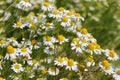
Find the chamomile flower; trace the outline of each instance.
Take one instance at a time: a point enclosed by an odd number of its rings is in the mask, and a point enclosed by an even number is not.
[[[21,64],[15,63],[11,66],[11,68],[15,73],[19,73],[23,71],[24,69]]]
[[[77,65],[78,63],[72,59],[69,59],[67,62],[66,69],[76,71],[78,71]]]
[[[115,74],[114,72],[113,74],[113,78],[116,80],[120,80],[120,66],[114,69]]]
[[[94,66],[95,64],[93,57],[94,56],[89,56],[87,59],[87,64],[85,65],[90,66]]]
[[[38,40],[34,39],[30,41],[28,41],[28,45],[29,44],[31,50],[34,49],[39,49],[42,43],[37,41]]]
[[[21,21],[17,21],[19,22],[14,23],[13,27],[16,28],[18,28],[23,29],[26,25],[27,24],[23,24]]]
[[[82,46],[82,42],[80,41],[76,42],[72,42],[71,45],[71,49],[77,51],[75,52],[82,53],[84,49],[84,47]]]
[[[28,73],[30,79],[31,77],[31,79],[35,77],[35,75],[34,71],[29,71]]]
[[[61,80],[68,80],[68,78],[60,78],[62,79],[58,79]]]
[[[56,42],[56,41],[54,37],[49,36],[45,36],[44,38],[43,36],[43,41],[44,45],[54,45],[52,44]]]
[[[103,60],[103,61],[99,63],[99,67],[102,68],[102,69],[105,73],[109,74],[109,75],[114,73],[112,65],[109,65],[111,64],[107,61],[109,60]]]
[[[54,60],[54,64],[58,66],[61,66],[62,67],[67,64],[67,61],[63,58],[60,57],[56,60]]]
[[[59,11],[57,10],[53,10],[52,13],[49,13],[48,16],[52,18],[54,18],[58,20],[59,20],[63,17],[59,14]]]
[[[41,5],[43,6],[41,7],[43,11],[50,11],[48,12],[52,11],[53,7],[49,2],[45,2]]]
[[[105,52],[106,57],[107,56],[109,60],[118,60],[119,59],[118,55],[113,51],[115,50],[110,50],[106,49]]]
[[[37,69],[38,67],[39,65],[40,67],[40,63],[35,59],[31,60],[28,60],[27,63],[31,66],[33,66],[33,69]]]
[[[79,15],[81,14],[77,13],[76,13],[73,18],[75,21],[80,20],[84,21],[84,18]]]
[[[6,50],[6,54],[4,59],[8,59],[7,60],[9,59],[12,60],[16,59],[17,56],[19,56],[18,51],[17,49],[10,45],[8,46],[7,46]]]
[[[90,35],[87,30],[86,28],[82,28],[80,33],[76,33],[78,37],[88,39],[88,38]]]
[[[42,29],[45,29],[47,31],[53,28],[53,23],[46,22],[43,26]]]
[[[17,39],[16,41],[15,37],[11,37],[7,39],[9,43],[10,42],[13,46],[17,46],[18,44]]]
[[[50,46],[45,47],[44,51],[46,54],[53,55],[55,53],[54,50],[54,45],[50,45]]]
[[[21,56],[30,58],[30,55],[32,52],[29,48],[25,47],[21,47],[23,48],[19,49],[19,52]]]
[[[0,77],[0,80],[6,80],[2,77]]]
[[[61,24],[63,27],[70,26],[71,26],[71,21],[68,16],[63,16],[61,19]]]
[[[53,69],[53,67],[48,69],[48,74],[52,76],[58,75],[59,73],[59,69],[54,67]]]
[[[3,39],[1,40],[0,41],[0,47],[3,48],[7,47],[9,44],[7,41],[8,40]]]
[[[32,6],[32,4],[28,1],[30,0],[23,0],[19,2],[20,7],[17,7],[23,10],[28,11]]]
[[[56,42],[60,42],[58,43],[61,44],[65,42],[68,42],[68,38],[67,40],[63,35],[58,35],[57,38]]]

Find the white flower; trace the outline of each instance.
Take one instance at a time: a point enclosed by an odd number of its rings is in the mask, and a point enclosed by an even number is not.
[[[36,60],[35,59],[31,60],[28,60],[27,63],[31,66],[33,66],[33,69],[37,69],[38,67],[39,65],[40,67],[40,63]]]
[[[52,11],[53,7],[49,2],[45,2],[41,5],[43,6],[41,7],[43,11]]]
[[[51,55],[55,53],[54,50],[54,45],[50,45],[50,46],[45,47],[44,52],[47,54]]]
[[[0,47],[3,48],[7,47],[9,43],[5,40],[3,39],[1,40],[0,41]]]
[[[44,24],[42,28],[43,29],[45,29],[47,31],[53,28],[53,23],[50,23],[48,22]]]
[[[12,46],[7,46],[7,51],[6,49],[7,52],[5,56],[5,59],[9,60],[8,59],[12,60],[16,59],[17,56],[19,56],[18,51],[17,49]]]
[[[99,67],[103,69],[102,70],[106,73],[109,74],[109,75],[114,73],[112,65],[110,64],[109,63],[107,60],[103,60],[103,61],[99,63]]]
[[[57,68],[49,68],[48,70],[48,74],[52,76],[58,75],[59,73],[59,69]]]
[[[115,72],[113,74],[113,78],[116,80],[120,80],[120,66],[114,69]]]
[[[21,47],[23,48],[19,49],[19,52],[21,56],[26,57],[29,59],[30,59],[30,55],[32,52],[29,48],[25,47]]]
[[[78,71],[77,66],[78,63],[74,61],[71,59],[70,58],[67,62],[66,69],[76,71]]]
[[[61,20],[61,25],[64,27],[71,26],[71,21],[68,16],[63,16]]]
[[[18,3],[18,8],[23,10],[28,11],[31,7],[32,6],[30,2],[28,1],[30,0],[23,0]]]
[[[9,43],[10,42],[13,46],[17,46],[18,44],[18,43],[14,37],[9,38],[7,39]]]
[[[16,63],[14,64],[13,64],[11,68],[15,73],[19,73],[23,71],[24,70],[21,64]]]
[[[65,42],[68,42],[68,38],[67,40],[63,35],[58,35],[57,38],[56,42],[60,42],[58,43],[61,44]]]
[[[90,66],[94,66],[95,64],[93,57],[94,56],[89,56],[87,59],[87,66],[89,67]]]
[[[23,29],[26,25],[27,24],[23,24],[21,21],[17,21],[19,22],[14,23],[13,27],[15,28],[19,28]]]
[[[56,61],[55,59],[54,62],[55,65],[63,67],[65,65],[67,65],[67,61],[63,58],[59,57]]]
[[[115,50],[107,50],[109,49],[105,50],[105,54],[108,58],[110,60],[118,60],[119,58],[119,56],[113,51]]]
[[[56,42],[56,41],[54,37],[48,36],[47,36],[43,37],[44,46],[45,45],[54,45],[52,44]]]

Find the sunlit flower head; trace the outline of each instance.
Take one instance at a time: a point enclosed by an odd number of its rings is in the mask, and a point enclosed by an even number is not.
[[[49,68],[48,70],[48,74],[52,76],[58,75],[59,73],[59,69],[57,68]]]
[[[116,80],[120,80],[120,66],[119,66],[114,69],[113,78]]]
[[[43,6],[41,7],[43,11],[52,11],[53,7],[49,2],[45,2],[41,5]]]
[[[61,44],[65,42],[68,42],[68,38],[67,40],[63,35],[58,35],[57,38],[56,42],[60,42],[58,43]]]
[[[53,55],[55,53],[54,49],[54,45],[50,45],[50,46],[45,47],[44,51],[46,54]]]
[[[12,65],[11,68],[15,73],[19,73],[23,71],[24,69],[21,64],[16,63]]]
[[[63,16],[61,20],[61,25],[64,27],[71,26],[71,21],[68,16]]]
[[[1,40],[0,41],[0,47],[3,48],[7,47],[9,43],[5,40],[3,39]]]
[[[16,28],[18,28],[23,29],[26,25],[27,24],[23,24],[21,21],[17,21],[19,22],[14,23],[13,27]]]
[[[7,45],[5,58],[5,59],[9,60],[8,59],[12,60],[16,59],[17,56],[19,56],[18,51],[17,49],[10,45],[8,47]]]
[[[63,58],[59,57],[59,58],[56,59],[58,60],[54,60],[54,63],[55,65],[63,67],[65,65],[67,65],[67,61]]]

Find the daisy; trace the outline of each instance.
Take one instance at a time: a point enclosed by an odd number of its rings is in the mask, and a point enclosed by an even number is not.
[[[68,38],[67,40],[63,35],[58,35],[57,38],[56,42],[60,42],[58,43],[61,44],[65,42],[68,42]]]
[[[30,2],[28,1],[30,0],[24,0],[20,1],[18,5],[21,7],[17,7],[23,10],[28,11],[31,7],[32,6]]]
[[[54,44],[56,41],[54,37],[49,36],[45,36],[44,38],[43,36],[43,41],[44,45],[49,45],[49,46]]]
[[[52,76],[58,75],[59,73],[59,69],[57,68],[49,68],[48,70],[48,74]]]
[[[94,56],[89,56],[87,59],[87,66],[89,67],[90,66],[94,66],[95,64],[93,57]]]
[[[12,65],[11,68],[15,73],[19,73],[23,71],[24,69],[21,64],[16,63]]]
[[[74,19],[72,20],[78,21],[76,20],[80,20],[84,21],[84,18],[79,15],[81,14],[77,13],[72,17]]]
[[[31,77],[31,79],[35,77],[35,75],[34,71],[29,71],[28,73],[30,79]]]
[[[26,57],[29,59],[30,59],[30,55],[32,52],[29,48],[25,47],[21,47],[23,48],[19,49],[19,52],[21,56]]]
[[[13,27],[15,28],[19,28],[23,29],[26,25],[24,24],[20,21],[19,21],[15,23],[14,23]]]
[[[114,69],[115,74],[114,72],[113,74],[113,78],[116,80],[120,80],[120,66]]]
[[[3,48],[7,47],[9,44],[5,39],[1,39],[3,40],[0,40],[0,47]]]
[[[85,51],[91,54],[91,56],[94,52],[96,45],[95,47],[95,43],[89,43],[88,47],[89,48]]]
[[[54,45],[50,45],[50,46],[45,47],[44,51],[46,54],[53,55],[55,53],[54,50]]]
[[[109,49],[105,50],[105,54],[108,58],[110,60],[118,60],[119,58],[119,56],[113,51],[115,50],[107,50]]]
[[[76,71],[78,71],[77,66],[78,63],[72,59],[69,59],[67,62],[66,69]]]
[[[72,42],[71,45],[71,49],[77,51],[75,52],[82,53],[84,49],[84,47],[82,46],[82,42],[80,41],[76,42]]]
[[[56,60],[54,60],[54,64],[58,66],[61,66],[62,67],[67,64],[67,61],[63,58],[60,57]]]
[[[61,20],[61,24],[63,27],[70,26],[71,26],[71,21],[68,16],[63,16]]]
[[[87,30],[86,28],[82,28],[80,33],[76,33],[78,37],[88,39],[88,38],[90,35]]]
[[[31,60],[28,60],[27,63],[31,66],[33,66],[33,69],[37,69],[38,67],[39,65],[40,67],[40,63],[35,59]]]
[[[49,22],[45,23],[45,25],[41,28],[44,29],[47,31],[53,28],[53,23],[50,23]]]
[[[99,63],[99,67],[103,69],[102,70],[106,73],[109,74],[109,75],[114,73],[112,65],[109,64],[108,60],[103,60],[103,61]]]
[[[19,56],[18,51],[17,49],[12,46],[8,45],[10,46],[7,46],[5,58],[3,59],[7,59],[8,61],[8,59],[12,60],[16,59],[17,56]]]
[[[48,16],[56,19],[59,20],[63,17],[60,15],[58,10],[53,10],[52,13],[49,13]]]
[[[43,6],[41,7],[43,11],[50,11],[48,12],[52,11],[53,7],[49,2],[45,2],[41,5]]]
[[[6,40],[11,43],[13,46],[17,46],[18,44],[18,43],[15,38],[16,37],[11,37]]]

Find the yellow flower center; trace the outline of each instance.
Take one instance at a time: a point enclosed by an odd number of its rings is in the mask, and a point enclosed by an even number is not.
[[[8,46],[7,49],[7,53],[9,54],[13,54],[15,50],[16,49],[11,46]]]
[[[109,62],[107,60],[104,60],[102,63],[102,65],[106,68],[104,69],[108,70],[110,69]]]
[[[9,38],[13,41],[16,39],[13,37]]]
[[[32,61],[33,65],[34,64],[37,62],[34,58]]]
[[[25,2],[29,2],[29,0],[24,0]]]
[[[63,35],[58,35],[57,39],[60,41],[63,41],[65,39]]]
[[[33,39],[35,40],[32,40],[32,45],[36,45],[37,44],[37,40]]]
[[[44,75],[47,74],[47,70],[42,70],[42,74]]]
[[[70,16],[74,14],[72,13],[74,12],[70,11],[66,14]]]
[[[73,38],[73,40],[71,41],[78,43],[79,41],[79,39],[77,38]]]
[[[30,27],[31,30],[35,30],[36,28],[36,27],[33,23]]]
[[[88,33],[86,28],[83,28],[82,30],[82,34],[87,34]]]
[[[96,49],[100,50],[101,48],[101,46],[97,44],[96,47]]]
[[[79,31],[82,29],[79,27],[77,27],[76,30]]]
[[[20,27],[22,24],[19,20],[16,24],[16,25]]]
[[[24,47],[20,50],[23,52],[26,52],[27,50],[28,49]]]
[[[60,6],[59,11],[63,12],[65,10],[63,9],[65,8],[61,7]]]
[[[78,17],[81,15],[78,13],[76,13],[75,16]]]
[[[68,59],[68,66],[74,66],[74,62],[71,58],[69,61]]]
[[[51,72],[56,72],[56,69],[55,68],[51,68]]]
[[[92,39],[94,37],[91,35],[90,34],[89,39]]]
[[[84,65],[80,65],[79,69],[82,71],[84,71],[85,67]]]
[[[117,72],[116,72],[119,76],[120,74],[120,70],[117,70]]]
[[[115,54],[114,50],[110,50],[110,57],[114,57],[115,55]]]
[[[52,39],[50,36],[46,36],[46,41],[51,41]]]
[[[90,50],[94,50],[95,46],[94,43],[90,43],[88,47]]]
[[[31,15],[34,16],[35,16],[35,13],[34,12],[30,12]]]
[[[0,44],[5,44],[7,42],[4,40],[0,40]]]
[[[48,7],[50,5],[49,2],[44,2],[44,6]]]
[[[59,57],[58,60],[58,62],[62,63],[64,61],[63,58]]]
[[[53,48],[51,47],[49,47],[49,51],[53,51]]]
[[[66,78],[62,79],[65,80],[69,80]]]
[[[1,76],[0,79],[0,80],[4,80]]]
[[[81,45],[82,44],[76,43],[76,47],[80,47]]]
[[[68,22],[68,17],[67,16],[63,16],[62,19],[63,22]]]
[[[82,42],[85,43],[87,42],[86,39],[82,39]]]
[[[93,60],[93,56],[89,56],[88,59],[89,62],[92,62]]]
[[[19,64],[15,64],[15,69],[20,69],[20,65]]]
[[[58,15],[58,11],[53,11],[54,16],[55,15]]]
[[[46,27],[50,27],[51,24],[48,22],[44,25],[46,25]]]

